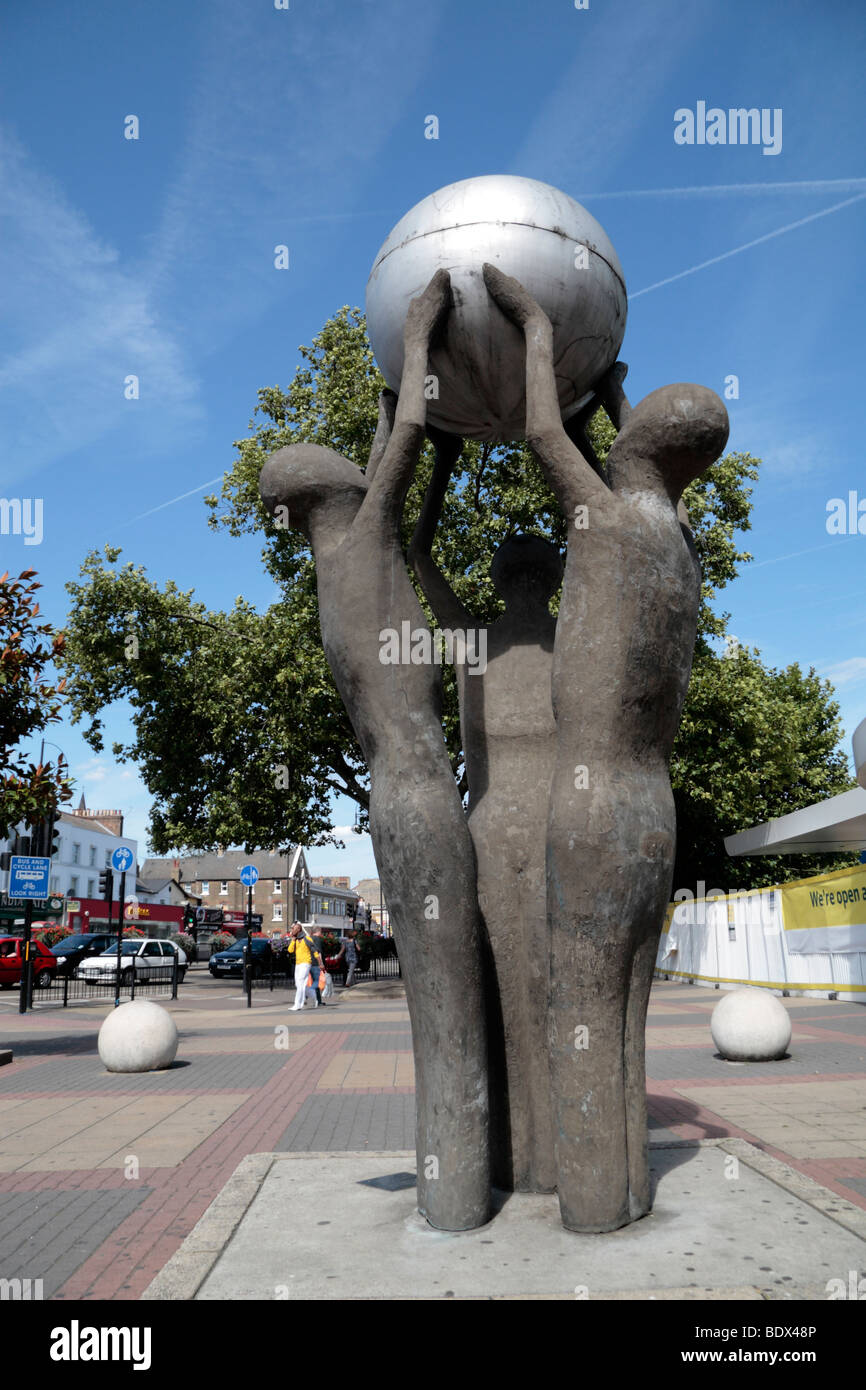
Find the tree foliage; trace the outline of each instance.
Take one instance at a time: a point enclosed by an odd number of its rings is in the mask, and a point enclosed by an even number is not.
[[[85,736],[96,750],[102,747],[100,712],[113,700],[129,700],[135,738],[114,748],[116,756],[135,760],[154,798],[150,835],[155,853],[241,842],[250,849],[329,841],[331,792],[342,789],[366,808],[367,771],[321,650],[313,559],[302,535],[276,525],[258,498],[258,477],[269,454],[288,444],[309,441],[335,449],[363,469],[373,442],[381,380],[359,310],[343,307],[301,353],[302,363],[288,388],[262,388],[248,436],[235,442],[236,456],[219,495],[207,498],[210,525],[235,535],[262,533],[265,564],[283,600],[261,615],[240,598],[230,613],[212,612],[169,582],[162,591],[115,549],[86,557],[81,583],[68,586],[73,598],[66,655],[75,718],[91,719]],[[704,576],[695,671],[672,767],[680,814],[679,884],[723,861],[728,871],[721,884],[733,884],[743,862],[726,859],[721,838],[739,828],[848,786],[830,687],[793,667],[780,673],[764,669],[756,652],[744,654],[736,665],[716,653],[728,616],[715,608],[718,595],[752,556],[738,548],[737,535],[749,529],[751,487],[759,462],[746,454],[730,453],[687,489],[685,496]],[[433,554],[464,605],[481,621],[491,621],[502,608],[489,577],[490,560],[501,542],[515,534],[536,534],[565,547],[567,526],[529,450],[524,445],[496,446],[466,441],[459,472],[452,478]],[[455,682],[446,667],[444,729],[455,773],[464,789]],[[426,447],[404,509],[404,540],[408,544],[430,476],[433,451]],[[800,860],[775,865],[753,860],[745,867],[752,883],[803,872]],[[589,426],[595,450],[604,461],[615,429],[601,410]],[[761,730],[786,730],[771,748]]]
[[[45,676],[48,667],[62,657],[65,637],[48,623],[39,622],[40,608],[34,594],[42,587],[35,579],[36,571],[28,569],[12,580],[7,572],[0,576],[0,836],[5,837],[21,821],[34,825],[59,803],[70,799],[71,789],[64,758],[46,764],[30,762],[19,746],[48,725],[59,720],[64,700],[65,680],[56,684]]]

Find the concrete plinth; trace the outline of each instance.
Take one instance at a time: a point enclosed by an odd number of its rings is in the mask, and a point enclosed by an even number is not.
[[[433,1230],[417,1213],[410,1153],[257,1154],[246,1158],[182,1246],[145,1293],[144,1299],[468,1299],[827,1299],[827,1282],[866,1267],[866,1213],[739,1139],[656,1147],[651,1152],[655,1202],[652,1215],[609,1235],[575,1235],[562,1229],[556,1196],[500,1195],[497,1214],[486,1227],[456,1235]]]

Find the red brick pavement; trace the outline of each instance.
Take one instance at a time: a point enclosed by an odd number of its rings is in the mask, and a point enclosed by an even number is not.
[[[68,1300],[137,1299],[159,1270],[180,1245],[245,1154],[270,1150],[312,1091],[333,1056],[343,1048],[347,1033],[334,1032],[316,1034],[267,1084],[258,1090],[182,1163],[170,1169],[150,1170],[147,1184],[156,1183],[153,1191],[61,1288],[55,1297]]]

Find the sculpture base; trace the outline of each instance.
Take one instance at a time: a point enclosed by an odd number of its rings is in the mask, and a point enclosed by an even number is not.
[[[739,1139],[650,1146],[655,1196],[653,1214],[608,1235],[577,1235],[562,1229],[556,1196],[499,1193],[494,1218],[482,1229],[456,1234],[433,1230],[416,1210],[413,1153],[259,1153],[244,1160],[193,1231],[143,1295],[144,1299],[200,1300],[501,1298],[506,1299],[826,1299],[825,1275],[866,1268],[866,1213]]]

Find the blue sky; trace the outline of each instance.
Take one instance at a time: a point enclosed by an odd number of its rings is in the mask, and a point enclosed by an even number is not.
[[[865,535],[828,535],[828,500],[866,491],[863,457],[862,320],[866,174],[862,152],[866,12],[858,2],[593,0],[581,11],[569,0],[434,0],[291,0],[287,11],[266,0],[152,0],[146,5],[51,0],[6,12],[4,100],[0,125],[4,307],[0,383],[4,437],[0,497],[44,499],[42,544],[0,534],[0,569],[38,568],[48,617],[63,622],[66,583],[89,550],[113,542],[161,584],[170,577],[214,607],[230,606],[239,591],[262,608],[273,600],[256,541],[209,533],[201,497],[232,463],[232,441],[246,434],[258,387],[290,381],[298,350],[342,304],[361,304],[373,257],[393,224],[420,198],[455,179],[502,171],[552,182],[586,205],[614,241],[631,295],[624,347],[632,401],[668,381],[695,380],[722,392],[729,374],[740,378],[729,447],[764,459],[747,546],[756,557],[722,596],[735,634],[775,666],[797,661],[834,679],[847,733],[866,715]],[[144,857],[148,796],[133,769],[93,755],[71,725],[47,731],[65,750],[90,806],[122,806]],[[677,145],[674,112],[697,106],[782,108],[782,151],[765,156],[760,145]],[[312,872],[374,873],[367,838],[344,851],[313,849]],[[107,721],[108,744],[127,730],[121,709]],[[273,248],[290,246],[290,270],[274,270]],[[140,400],[124,400],[124,377],[140,377]],[[124,139],[124,118],[138,115],[140,139]],[[439,116],[439,140],[423,138],[427,115]],[[351,822],[352,803],[335,807],[335,824]]]

